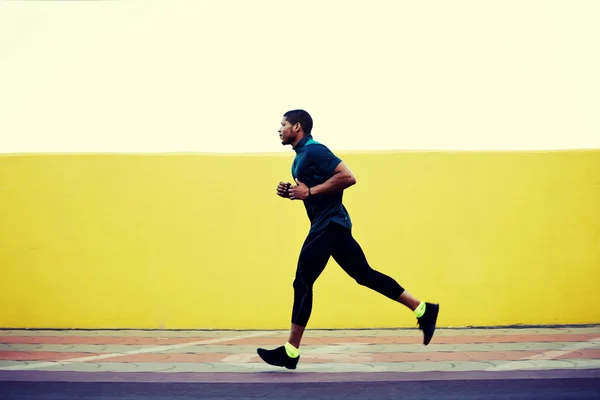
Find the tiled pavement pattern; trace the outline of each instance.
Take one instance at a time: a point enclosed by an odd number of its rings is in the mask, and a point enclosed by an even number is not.
[[[256,354],[256,347],[272,348],[284,343],[287,338],[287,331],[149,331],[133,330],[97,331],[75,330],[0,330],[0,381],[27,371],[83,372],[89,379],[107,373],[145,372],[159,380],[163,377],[180,376],[172,373],[210,373],[211,379],[221,374],[240,377],[253,372],[285,372],[286,376],[311,372],[346,373],[401,373],[452,372],[569,370],[573,374],[600,371],[600,326],[574,327],[490,329],[438,329],[431,344],[423,347],[421,333],[416,329],[382,330],[307,330],[301,350],[301,360],[297,370],[289,371],[265,365]]]

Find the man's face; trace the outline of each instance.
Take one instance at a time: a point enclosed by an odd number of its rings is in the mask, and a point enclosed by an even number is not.
[[[279,132],[279,136],[283,145],[288,145],[293,143],[298,133],[286,118],[284,117],[281,122],[281,125],[278,131]]]

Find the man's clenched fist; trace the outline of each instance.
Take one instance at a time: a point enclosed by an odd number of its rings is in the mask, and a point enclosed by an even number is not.
[[[284,198],[289,198],[289,188],[291,187],[291,183],[287,182],[288,183],[280,182],[277,187],[277,195]]]

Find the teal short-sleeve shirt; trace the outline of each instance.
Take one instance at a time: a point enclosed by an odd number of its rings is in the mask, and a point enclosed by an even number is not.
[[[323,183],[333,176],[334,170],[342,160],[334,154],[324,145],[315,141],[311,135],[306,135],[295,147],[296,156],[292,165],[292,175],[294,179],[298,179],[309,187],[315,186]],[[324,228],[331,222],[339,224],[349,229],[352,227],[350,216],[342,202],[343,191],[333,193],[312,195],[303,201],[311,224],[310,232],[316,232]]]

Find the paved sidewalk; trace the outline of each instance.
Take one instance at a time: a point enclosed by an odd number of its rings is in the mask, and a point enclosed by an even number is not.
[[[416,329],[382,330],[307,330],[301,349],[301,359],[297,370],[289,371],[264,364],[256,354],[256,347],[272,348],[285,343],[288,331],[152,331],[130,330],[106,331],[64,330],[0,330],[0,380],[43,381],[47,380],[90,381],[200,382],[321,381],[418,380],[427,379],[502,379],[570,377],[600,377],[600,326],[568,328],[456,329],[438,329],[431,344],[423,347],[421,332]]]

